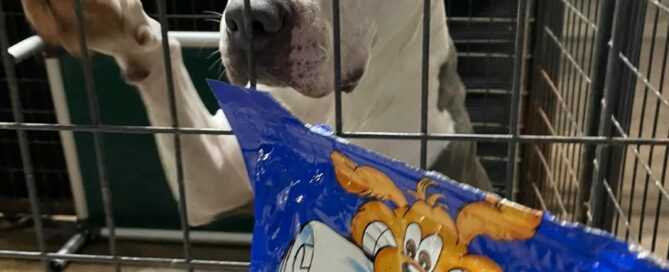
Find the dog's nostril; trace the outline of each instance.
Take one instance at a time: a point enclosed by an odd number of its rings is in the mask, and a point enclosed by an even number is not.
[[[281,1],[273,0],[255,0],[250,2],[250,10],[251,20],[248,26],[248,32],[253,38],[253,48],[260,50],[267,46],[267,43],[278,35],[285,33],[281,31],[285,26],[285,21],[289,19],[290,10],[289,6]],[[247,28],[245,17],[244,0],[229,0],[224,15],[226,19],[227,29],[228,33],[235,34],[230,36],[230,41],[232,46],[236,46],[243,47],[247,46],[247,41],[242,34]]]
[[[260,34],[268,32],[265,27],[261,21],[254,21],[252,25],[252,33],[255,34]]]
[[[239,28],[236,22],[232,20],[230,20],[225,24],[227,25],[227,29],[231,32],[236,32],[240,29]]]

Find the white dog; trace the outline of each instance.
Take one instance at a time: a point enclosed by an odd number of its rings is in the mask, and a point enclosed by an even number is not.
[[[344,129],[350,131],[420,132],[420,93],[423,2],[414,0],[348,0],[341,3],[341,43]],[[332,0],[251,0],[253,43],[249,45],[257,65],[259,89],[267,90],[296,116],[309,123],[334,124],[334,95],[332,23]],[[90,49],[113,57],[121,68],[127,81],[138,88],[152,125],[169,127],[171,123],[161,44],[160,25],[146,14],[139,0],[86,0],[85,4],[86,32]],[[200,225],[213,221],[222,214],[252,202],[253,195],[236,139],[232,136],[184,135],[181,140],[189,224]],[[430,57],[429,64],[429,133],[472,133],[472,128],[464,105],[465,91],[456,70],[456,53],[446,25],[443,0],[432,0]],[[79,52],[76,19],[71,1],[22,0],[29,21],[44,41],[62,46],[75,56]],[[490,190],[490,182],[476,155],[475,142],[429,141],[427,164],[457,180]],[[175,40],[169,40],[180,127],[230,129],[222,111],[213,116],[206,110],[192,83],[182,59],[180,44]],[[247,81],[243,13],[243,0],[230,0],[221,21],[220,51],[228,76],[233,83],[245,85]],[[416,165],[419,160],[419,141],[358,140],[353,142]],[[177,184],[172,135],[161,134],[156,136],[160,156],[172,192],[177,196]]]

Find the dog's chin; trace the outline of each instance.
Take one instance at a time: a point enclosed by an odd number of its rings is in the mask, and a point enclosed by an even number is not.
[[[320,83],[324,83],[326,84],[312,85],[306,85],[293,84],[284,86],[276,85],[276,87],[289,87],[293,89],[297,92],[305,96],[312,98],[320,98],[325,97],[335,92],[335,85],[333,80],[327,80],[324,82],[318,82]],[[361,77],[355,77],[353,78],[343,78],[339,86],[341,91],[345,93],[350,93],[354,91],[357,87]],[[262,83],[266,85],[271,86],[273,85],[266,83]]]
[[[312,98],[321,98],[327,96],[334,91],[333,86],[307,86],[295,84],[273,84],[270,82],[260,82],[264,85],[274,87],[287,87],[298,93],[301,95]]]
[[[301,80],[297,80],[284,73],[270,73],[264,70],[259,70],[257,73],[256,82],[265,86],[275,88],[289,88],[304,96],[312,98],[321,98],[327,96],[335,91],[334,76],[329,74],[321,76],[317,73],[316,77],[322,80],[311,80],[305,81]],[[364,69],[355,69],[351,72],[344,73],[339,86],[341,91],[345,93],[351,93],[356,89],[364,73]],[[229,82],[235,85],[246,86],[250,80],[246,73],[238,73],[239,69],[233,67],[242,68],[244,67],[228,66],[226,72]]]

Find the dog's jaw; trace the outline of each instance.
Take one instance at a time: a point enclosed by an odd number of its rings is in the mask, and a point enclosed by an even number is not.
[[[351,1],[341,7],[341,60],[342,90],[350,92],[342,96],[344,131],[420,132],[420,108],[422,28],[422,5],[417,2],[398,0],[385,0],[381,3],[376,0]],[[331,25],[331,1],[293,1],[312,3],[303,13],[322,16],[314,19],[316,24],[322,23],[321,28],[304,26],[291,40],[291,50],[302,44],[301,53],[290,51],[291,63],[290,69],[297,78],[303,71],[304,81],[294,81],[290,84],[280,84],[262,79],[262,70],[258,67],[258,87],[267,90],[294,114],[308,123],[326,123],[334,126],[334,72]],[[431,31],[431,49],[429,68],[428,112],[430,133],[454,133],[454,121],[447,111],[438,110],[436,106],[439,87],[439,72],[453,48],[445,24],[445,13],[442,1],[433,0]],[[408,147],[406,143],[390,144],[386,141],[365,141],[364,146],[379,151],[418,166],[418,160],[413,151],[416,146]],[[245,64],[231,63],[231,55],[227,45],[226,34],[222,33],[220,51],[229,76],[245,81]],[[447,140],[429,143],[428,163],[433,163],[440,151],[448,145]],[[304,43],[320,37],[323,53],[305,50]],[[325,54],[327,59],[314,62],[316,54]],[[224,19],[220,28],[225,29]],[[363,143],[353,139],[354,143]],[[327,31],[320,31],[324,26]],[[454,85],[462,83],[453,81]],[[246,81],[238,83],[245,85]]]
[[[325,96],[332,87],[333,78],[327,65],[332,58],[332,44],[326,33],[329,33],[329,27],[321,20],[311,17],[315,13],[303,11],[298,23],[292,31],[292,37],[286,65],[290,72],[288,86],[307,96],[316,98]],[[308,21],[312,21],[311,25]]]
[[[303,95],[314,98],[320,98],[334,92],[334,62],[332,24],[328,13],[331,9],[329,1],[290,1],[292,18],[285,22],[290,29],[290,35],[285,35],[273,41],[273,45],[268,50],[253,53],[258,83],[274,87],[289,87]],[[360,22],[354,22],[342,15],[341,38],[341,61],[342,89],[347,92],[353,91],[358,84],[366,68],[373,37],[374,24],[370,22],[363,16]],[[246,52],[232,45],[227,27],[225,16],[220,22],[221,36],[219,46],[222,62],[225,66],[228,77],[233,83],[243,85],[248,81]],[[350,10],[358,10],[345,4],[342,8],[342,14],[348,14]]]

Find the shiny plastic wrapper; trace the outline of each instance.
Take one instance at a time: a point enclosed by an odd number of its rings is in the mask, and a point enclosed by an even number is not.
[[[413,271],[445,272],[478,271],[668,271],[666,264],[636,246],[627,244],[604,232],[557,220],[547,212],[533,210],[503,199],[498,196],[456,182],[441,174],[421,170],[354,145],[336,136],[325,126],[305,125],[281,106],[267,93],[233,86],[217,81],[208,81],[240,144],[249,176],[255,191],[255,215],[251,259],[251,271]]]

